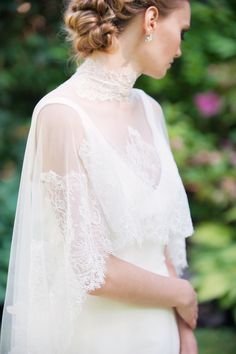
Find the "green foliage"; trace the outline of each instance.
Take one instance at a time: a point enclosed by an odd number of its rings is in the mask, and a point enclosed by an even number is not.
[[[191,0],[192,14],[191,29],[182,45],[182,57],[176,60],[172,68],[163,80],[156,80],[143,76],[137,81],[136,86],[142,87],[162,105],[166,118],[173,152],[188,193],[196,234],[188,240],[190,244],[190,266],[193,273],[193,280],[199,294],[200,301],[218,299],[222,308],[231,308],[236,322],[236,242],[236,209],[235,204],[236,194],[236,53],[235,0],[215,0],[197,1]],[[55,0],[26,2],[2,0],[0,6],[0,29],[1,33],[0,60],[0,159],[1,163],[0,174],[1,179],[0,192],[0,302],[4,296],[10,244],[19,178],[31,114],[35,105],[42,96],[68,78],[73,71],[75,66],[70,59],[70,51],[64,39],[62,24],[63,3]]]
[[[226,328],[214,329],[197,329],[195,332],[199,348],[199,354],[219,354],[223,353],[228,354],[235,354],[236,340],[235,332],[225,327]]]
[[[236,267],[234,267],[236,256],[236,236],[233,229],[228,225],[217,222],[205,222],[197,226],[197,230],[192,240],[193,246],[190,253],[193,260],[192,269],[194,273],[192,280],[194,285],[198,288],[199,301],[207,301],[215,299],[219,299],[219,303],[224,309],[232,308],[232,312],[236,322],[235,313],[236,315],[236,284],[235,280],[236,276]]]

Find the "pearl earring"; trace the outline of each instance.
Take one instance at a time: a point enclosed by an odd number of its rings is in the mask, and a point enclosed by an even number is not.
[[[151,42],[152,40],[152,34],[146,34],[145,37],[145,42]]]

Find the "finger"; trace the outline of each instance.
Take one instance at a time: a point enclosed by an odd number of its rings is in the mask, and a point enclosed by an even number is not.
[[[193,318],[191,328],[194,329],[196,328],[196,320],[194,319]]]
[[[191,329],[194,329],[194,321],[192,320],[188,322],[188,326],[189,325]]]

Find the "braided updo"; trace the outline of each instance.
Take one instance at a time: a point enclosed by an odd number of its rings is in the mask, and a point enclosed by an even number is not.
[[[86,57],[96,50],[105,51],[110,51],[113,49],[115,37],[117,37],[125,28],[134,16],[142,12],[150,6],[155,6],[159,9],[160,16],[166,17],[172,11],[178,7],[178,3],[186,0],[71,0],[69,3],[64,15],[65,28],[68,34],[67,39],[72,42],[76,57]]]

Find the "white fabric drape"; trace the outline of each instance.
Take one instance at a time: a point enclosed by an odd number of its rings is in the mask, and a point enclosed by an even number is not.
[[[133,89],[133,100],[129,102],[93,102],[76,97],[76,74],[70,80],[44,97],[34,109],[23,165],[12,243],[5,303],[3,316],[0,354],[68,354],[67,349],[73,336],[74,324],[79,318],[81,307],[88,291],[101,286],[104,282],[106,270],[106,257],[126,247],[135,243],[141,247],[144,240],[150,239],[158,243],[168,245],[170,256],[179,275],[187,265],[185,239],[194,233],[186,194],[170,148],[165,120],[160,106],[140,89]]]

